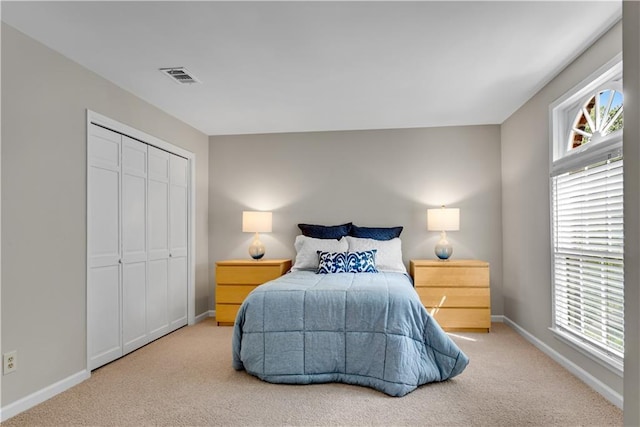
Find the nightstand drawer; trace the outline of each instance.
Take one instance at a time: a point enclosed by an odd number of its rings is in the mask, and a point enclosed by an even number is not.
[[[239,268],[235,266],[224,266],[218,265],[216,271],[216,279],[218,284],[228,284],[241,285],[245,284],[250,285],[256,285],[261,284],[280,276],[284,272],[281,272],[281,267],[276,265],[271,266],[267,265],[262,265],[254,267],[250,266],[245,268]]]
[[[465,268],[457,267],[440,267],[436,268],[416,268],[414,271],[414,282],[416,287],[484,287],[488,286],[489,280],[489,269],[472,267]]]
[[[233,324],[234,323],[239,309],[241,304],[216,304],[216,320],[220,325],[220,323],[229,324],[229,323]]]
[[[417,287],[416,290],[422,302],[428,309],[431,307],[477,307],[486,308],[490,306],[490,288],[451,288],[429,287]]]
[[[216,301],[223,301],[226,303],[234,303],[241,304],[250,292],[256,288],[256,285],[239,285],[229,286],[220,284],[216,286]]]
[[[442,328],[447,330],[458,329],[473,329],[484,328],[489,329],[491,325],[490,308],[432,308],[427,310],[436,320]]]

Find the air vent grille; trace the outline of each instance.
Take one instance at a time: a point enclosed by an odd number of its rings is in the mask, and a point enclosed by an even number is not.
[[[187,84],[200,83],[200,81],[191,74],[186,68],[182,67],[172,67],[168,68],[160,68],[159,71],[166,75],[173,81],[179,84]]]

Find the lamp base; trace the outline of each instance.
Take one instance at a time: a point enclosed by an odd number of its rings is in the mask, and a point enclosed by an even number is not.
[[[437,257],[442,260],[448,260],[452,254],[452,249],[451,245],[446,246],[436,245],[436,246],[434,251]]]
[[[452,246],[446,238],[446,234],[443,230],[441,233],[441,239],[436,245],[434,249],[435,254],[439,259],[444,260],[448,260],[452,254],[453,250]]]
[[[258,233],[256,233],[252,242],[252,243],[249,248],[248,251],[250,255],[254,260],[258,260],[262,258],[265,254],[265,247],[259,239]]]

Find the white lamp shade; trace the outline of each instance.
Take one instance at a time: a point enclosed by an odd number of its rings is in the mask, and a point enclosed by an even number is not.
[[[450,208],[440,207],[442,208],[428,209],[427,215],[428,229],[430,231],[459,231],[459,208]]]
[[[272,212],[250,211],[243,211],[242,232],[272,232]]]

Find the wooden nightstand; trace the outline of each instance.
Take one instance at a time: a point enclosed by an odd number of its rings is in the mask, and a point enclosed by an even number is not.
[[[410,260],[410,273],[414,280],[415,288],[428,312],[435,318],[443,329],[449,331],[476,331],[489,332],[491,324],[490,297],[490,277],[489,264],[483,261],[473,260],[451,260],[447,261],[431,260]]]
[[[256,260],[228,260],[216,262],[216,320],[219,325],[233,325],[239,308],[241,304],[249,293],[258,286],[266,282],[281,276],[290,269],[292,263],[290,259]]]

